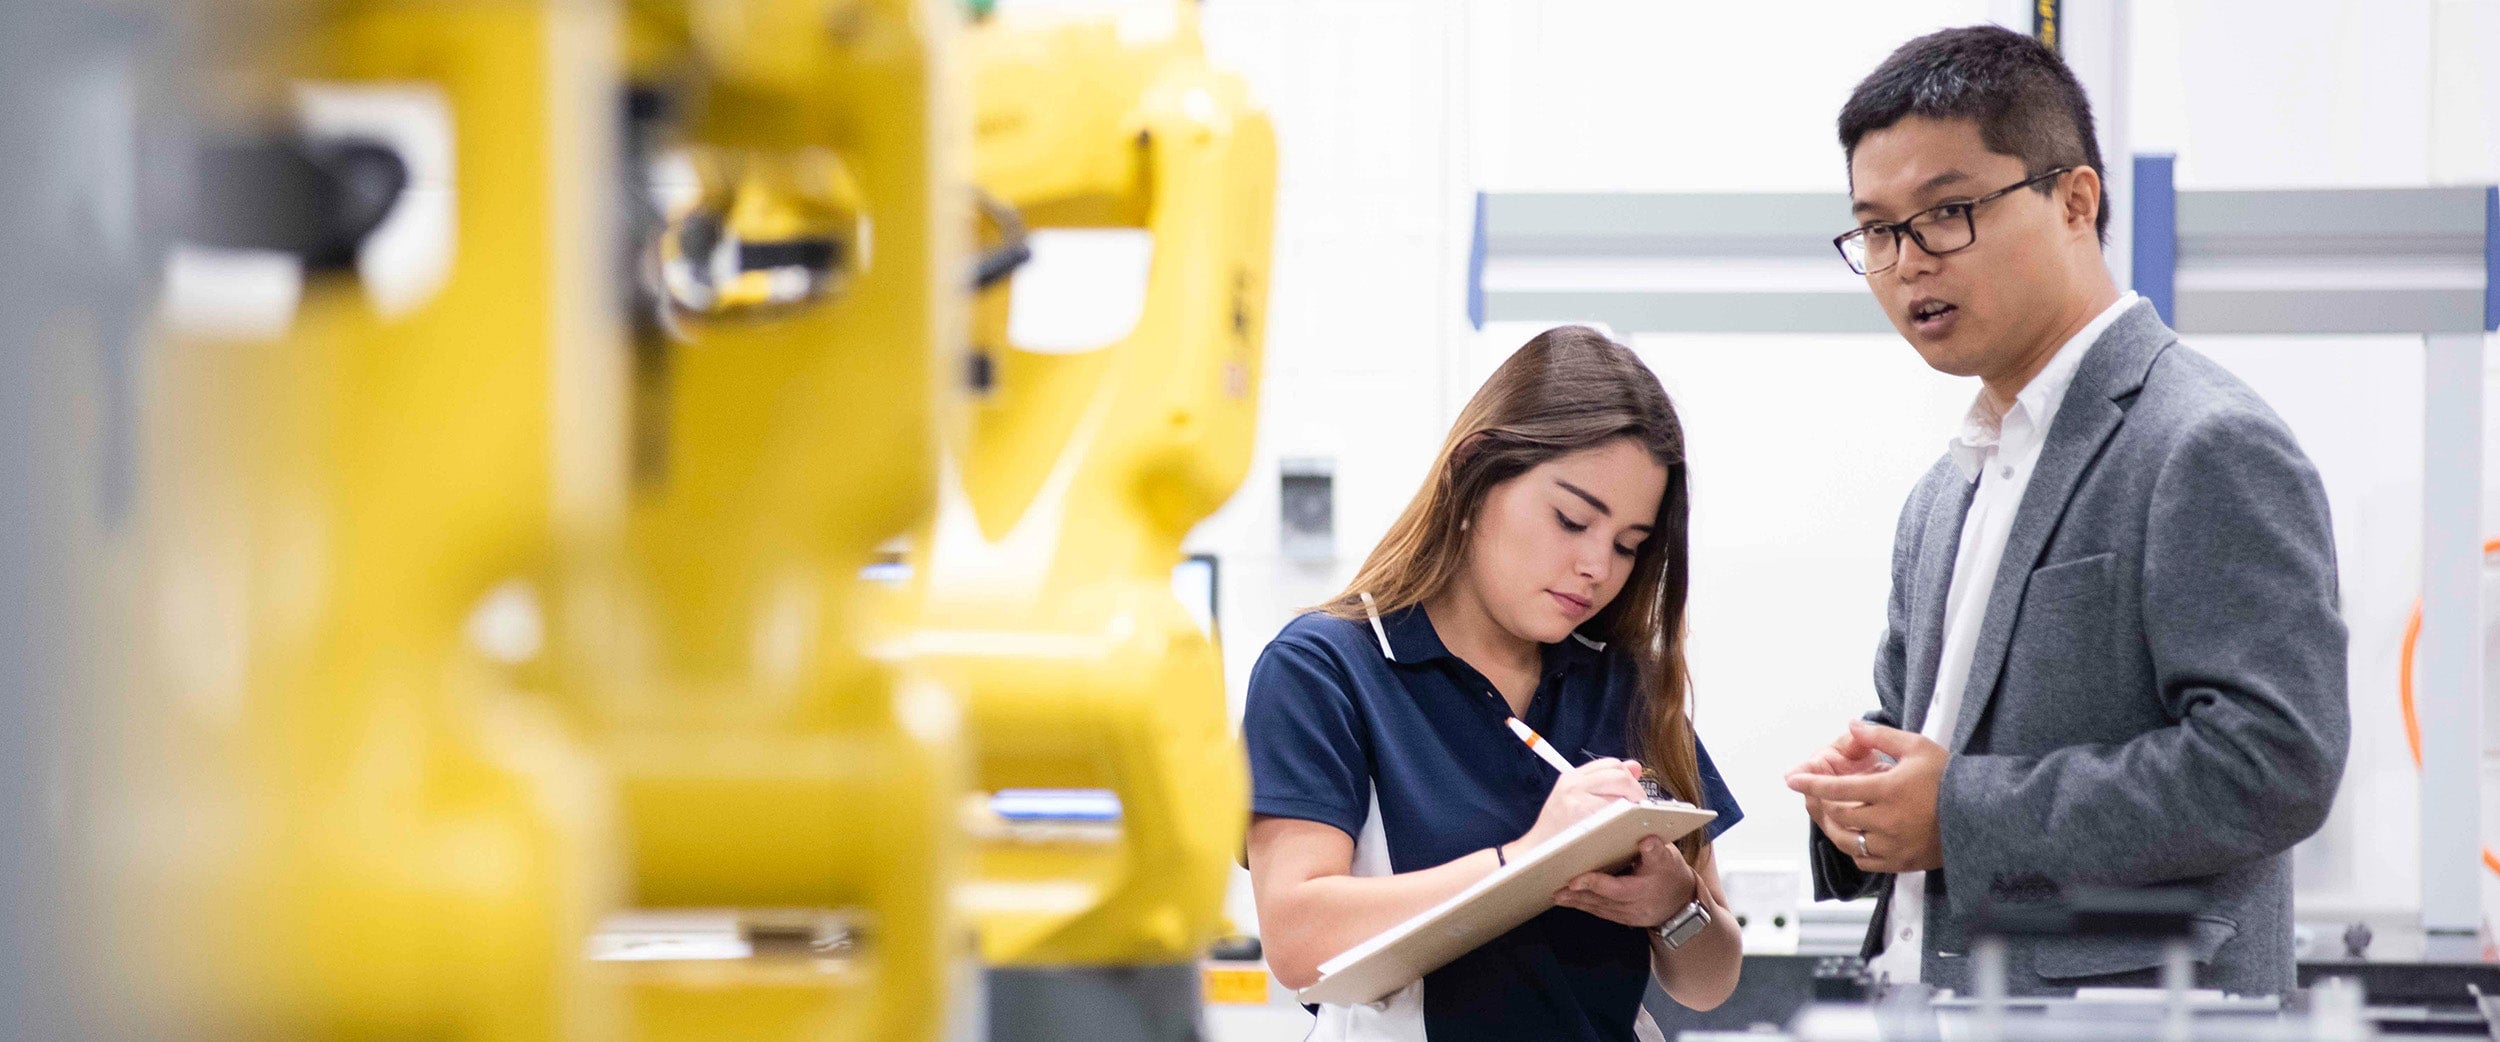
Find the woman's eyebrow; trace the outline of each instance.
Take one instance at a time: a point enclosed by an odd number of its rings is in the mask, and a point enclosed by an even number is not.
[[[1566,491],[1576,495],[1594,508],[1601,514],[1611,517],[1611,509],[1606,503],[1589,492],[1561,479],[1556,479],[1555,484]]]

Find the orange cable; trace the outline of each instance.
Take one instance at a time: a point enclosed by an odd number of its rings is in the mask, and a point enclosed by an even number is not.
[[[2400,657],[2400,708],[2405,734],[2412,759],[2418,771],[2422,768],[2421,740],[2414,690],[2414,659],[2423,619],[2422,605],[2418,597],[2405,628]],[[2490,846],[2483,846],[2481,855],[2484,866],[2496,874],[2500,874],[2500,856]],[[2483,552],[2487,555],[2500,551],[2500,538],[2485,541]]]

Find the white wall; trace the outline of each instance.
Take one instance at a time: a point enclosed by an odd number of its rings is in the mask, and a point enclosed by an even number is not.
[[[1277,120],[1283,167],[1259,461],[1241,494],[1191,540],[1223,557],[1227,669],[1235,705],[1257,649],[1301,606],[1330,594],[1413,491],[1458,404],[1534,327],[1467,328],[1462,296],[1473,192],[1484,190],[1840,190],[1844,179],[1831,122],[1849,87],[1898,43],[1931,28],[1982,20],[2003,6],[1987,0],[1717,4],[1606,0],[1208,0],[1204,28],[1216,60],[1247,75]],[[1750,816],[1722,842],[1728,858],[1795,858],[1805,820],[1778,775],[1871,701],[1866,675],[1881,616],[1890,530],[1903,492],[1934,457],[1974,387],[1930,372],[1894,337],[1642,336],[1633,341],[1678,401],[1689,429],[1696,483],[1692,646],[1701,729]],[[2500,0],[2137,0],[2130,120],[2136,151],[2177,151],[2181,188],[2483,183],[2500,176]],[[2194,345],[2240,373],[2282,412],[2322,471],[2332,501],[2353,643],[2354,754],[2335,820],[2298,858],[2304,910],[2374,909],[2400,917],[2416,903],[2415,782],[2395,718],[2396,645],[2419,578],[2420,349],[2403,341],[2198,338]],[[1277,554],[1276,459],[1299,455],[1336,459],[1338,561],[1296,566]],[[2488,835],[2500,836],[2500,799],[2487,799]]]

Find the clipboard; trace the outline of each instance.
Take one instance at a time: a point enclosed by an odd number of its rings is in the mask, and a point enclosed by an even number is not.
[[[1360,1004],[1378,1001],[1552,907],[1552,895],[1580,875],[1621,865],[1636,855],[1640,840],[1653,834],[1670,843],[1716,819],[1717,813],[1674,801],[1613,802],[1453,896],[1320,965],[1320,979],[1296,994],[1304,1004]]]

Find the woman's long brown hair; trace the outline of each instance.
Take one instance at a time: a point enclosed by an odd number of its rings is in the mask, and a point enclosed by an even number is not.
[[[1688,540],[1689,496],[1681,424],[1657,377],[1630,349],[1585,326],[1564,326],[1537,335],[1504,362],[1463,409],[1438,453],[1431,478],[1397,518],[1343,593],[1317,609],[1344,619],[1365,620],[1365,591],[1383,614],[1425,603],[1449,588],[1464,571],[1466,546],[1462,524],[1477,515],[1494,487],[1556,457],[1630,438],[1666,469],[1667,477],[1654,531],[1637,552],[1629,578],[1615,599],[1580,627],[1580,633],[1631,656],[1646,694],[1628,721],[1627,747],[1659,774],[1673,796],[1698,805],[1702,803],[1697,751],[1687,710],[1690,686],[1684,654],[1685,610],[1689,580]],[[1677,843],[1688,860],[1698,860],[1705,842],[1697,831]]]

